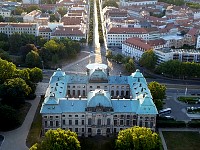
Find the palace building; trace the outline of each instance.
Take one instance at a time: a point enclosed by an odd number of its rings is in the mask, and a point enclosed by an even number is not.
[[[124,76],[120,74],[119,76],[110,76],[108,67],[104,64],[95,64],[86,65],[87,69],[86,75],[68,75],[60,69],[55,72],[50,79],[49,83],[40,112],[42,115],[42,128],[43,134],[49,129],[55,129],[57,128],[68,129],[75,132],[80,136],[92,136],[99,135],[108,136],[117,133],[121,130],[134,126],[144,126],[155,130],[156,122],[156,116],[158,113],[150,92],[148,88],[147,83],[141,72],[137,70],[129,76]]]

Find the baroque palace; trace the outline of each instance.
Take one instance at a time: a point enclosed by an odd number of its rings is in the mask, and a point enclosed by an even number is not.
[[[85,67],[87,67],[86,75],[68,75],[60,69],[55,72],[50,79],[49,85],[46,92],[44,101],[41,108],[40,112],[42,115],[42,124],[43,134],[49,129],[55,129],[57,128],[68,129],[75,132],[80,136],[92,136],[99,135],[108,136],[117,133],[121,130],[134,126],[144,126],[155,130],[156,122],[156,116],[158,113],[145,79],[138,69],[129,76],[124,76],[120,74],[119,76],[110,76],[108,67],[104,64],[90,64]]]

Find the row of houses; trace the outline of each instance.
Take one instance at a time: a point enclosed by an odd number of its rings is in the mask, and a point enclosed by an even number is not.
[[[122,52],[124,55],[134,57],[137,62],[140,59],[143,53],[148,50],[152,49],[159,57],[158,63],[169,60],[173,59],[177,59],[181,61],[199,62],[199,54],[198,50],[193,51],[189,50],[184,50],[181,48],[187,45],[196,49],[200,48],[200,38],[199,34],[200,28],[199,23],[200,11],[196,9],[192,9],[188,7],[184,6],[176,6],[161,2],[153,1],[138,1],[136,0],[132,1],[128,1],[120,0],[120,8],[110,7],[105,7],[102,12],[104,16],[104,28],[106,29],[106,33],[107,47],[109,48],[115,46],[122,48]],[[156,17],[156,15],[163,15],[163,17]]]

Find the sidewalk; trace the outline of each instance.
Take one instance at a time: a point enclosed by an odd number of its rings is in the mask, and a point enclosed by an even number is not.
[[[40,94],[44,92],[44,88],[46,91],[46,88],[47,84],[41,83],[39,83],[37,87],[36,93],[37,97],[36,96],[35,100],[29,101],[31,104],[32,105],[21,127],[18,128],[14,130],[6,132],[0,132],[0,135],[2,135],[6,138],[5,139],[0,148],[0,150],[26,150],[30,149],[26,146],[26,139],[30,128],[35,114],[37,108],[40,100]]]

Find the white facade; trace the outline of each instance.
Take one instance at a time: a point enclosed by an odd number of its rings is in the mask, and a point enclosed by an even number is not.
[[[120,0],[120,6],[126,6],[141,5],[146,5],[153,4],[157,4],[158,1],[156,0]]]
[[[23,4],[39,4],[40,2],[40,0],[22,0]]]
[[[167,62],[165,61],[174,60],[178,60],[182,62],[194,62],[199,63],[200,61],[200,52],[197,50],[190,50],[178,49],[162,48],[164,49],[154,50],[154,51],[157,56],[158,56],[158,63]]]
[[[8,17],[12,16],[11,15],[11,10],[6,9],[4,8],[0,8],[0,14],[3,18]]]
[[[200,35],[198,35],[196,44],[196,48],[200,48]]]
[[[7,34],[9,36],[13,34],[14,33],[21,33],[19,34],[24,33],[31,34],[37,36],[38,36],[38,24],[36,23],[0,23],[0,32],[3,33]]]
[[[200,19],[200,11],[197,11],[193,13],[194,15],[194,19]]]

